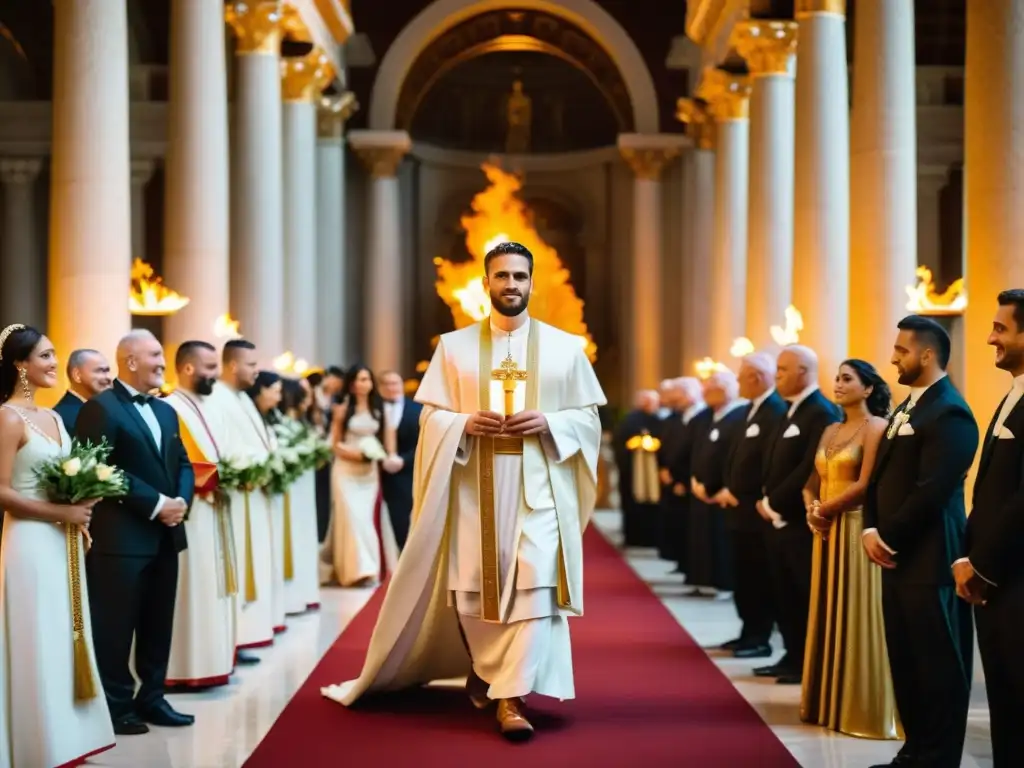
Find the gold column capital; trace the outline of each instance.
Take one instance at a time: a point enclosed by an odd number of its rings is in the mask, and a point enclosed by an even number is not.
[[[312,103],[320,96],[322,91],[332,82],[335,76],[334,66],[323,51],[315,48],[306,55],[294,57],[282,57],[280,66],[282,87],[282,100],[287,101],[299,101]]]
[[[749,118],[749,97],[751,89],[749,78],[731,74],[716,68],[709,68],[704,71],[696,96],[709,104],[709,110],[716,121],[744,120]]]
[[[631,168],[638,179],[654,181],[659,181],[663,170],[667,163],[680,154],[679,148],[673,147],[648,148],[636,147],[620,147],[620,151],[624,159]]]
[[[790,65],[797,48],[798,23],[794,21],[756,20],[745,20],[735,26],[732,38],[732,44],[741,57],[746,60],[752,76],[773,75],[787,75],[791,73]]]
[[[274,0],[257,0],[253,2],[229,2],[225,7],[225,20],[235,34],[237,42],[236,51],[237,55],[262,54],[278,55],[280,49],[283,12],[281,3]]]
[[[287,2],[283,2],[281,12],[281,26],[284,36],[293,41],[300,42],[313,43],[313,38],[311,33],[297,8]]]
[[[687,125],[687,135],[691,138],[698,149],[710,150],[714,148],[715,134],[715,124],[706,104],[691,98],[680,98],[677,102],[676,118]]]
[[[345,123],[359,109],[359,105],[353,92],[349,91],[339,95],[321,97],[318,106],[318,137],[325,138],[339,138],[343,135]]]
[[[398,167],[409,148],[402,146],[384,146],[361,145],[352,147],[361,162],[373,178],[388,178],[396,176]]]
[[[817,14],[831,14],[846,17],[846,0],[795,0],[794,17],[799,20],[802,17]]]

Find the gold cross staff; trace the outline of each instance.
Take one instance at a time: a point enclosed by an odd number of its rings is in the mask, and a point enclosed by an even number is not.
[[[500,368],[492,370],[491,375],[493,380],[502,381],[504,394],[504,415],[508,417],[512,416],[514,411],[513,399],[516,386],[518,381],[526,381],[528,377],[528,371],[520,370],[510,354],[502,362]]]

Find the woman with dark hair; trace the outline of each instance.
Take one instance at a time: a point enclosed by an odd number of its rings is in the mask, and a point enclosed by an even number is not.
[[[802,685],[801,720],[854,736],[876,739],[902,739],[884,635],[881,599],[881,570],[871,565],[861,543],[863,528],[862,503],[886,427],[891,404],[891,390],[872,365],[859,359],[848,359],[840,365],[833,392],[844,413],[843,420],[825,429],[815,459],[815,469],[804,490],[808,524],[815,534],[812,564],[812,585]]]
[[[275,634],[286,630],[286,590],[284,565],[285,559],[285,539],[284,501],[282,494],[267,494],[270,510],[271,592],[271,614]],[[277,409],[281,401],[283,385],[281,377],[277,372],[263,370],[259,372],[254,383],[247,391],[262,419],[261,438],[265,436],[267,448],[272,458],[278,450],[278,442],[273,426],[277,416]]]
[[[95,501],[71,505],[52,504],[37,487],[36,469],[42,464],[69,455],[72,441],[59,415],[34,403],[35,391],[56,386],[58,363],[53,344],[39,330],[14,324],[0,332],[0,508],[5,510],[0,560],[0,766],[52,766],[74,764],[114,746],[112,722],[99,679],[93,645],[87,583],[83,577],[77,584],[80,600],[73,600],[69,571],[69,537],[78,537],[78,574],[85,574],[83,531],[87,530]],[[76,668],[72,651],[74,638],[73,613],[76,601],[80,606],[89,664]],[[75,673],[84,669],[92,678],[93,698],[75,701]]]
[[[386,516],[380,516],[379,462],[396,451],[394,426],[386,424],[382,398],[378,392],[374,376],[367,366],[360,364],[351,367],[346,373],[339,403],[333,411],[330,439],[336,455],[332,471],[332,517],[321,555],[321,584],[336,581],[343,586],[369,587],[378,584],[384,569],[384,529],[388,530]]]

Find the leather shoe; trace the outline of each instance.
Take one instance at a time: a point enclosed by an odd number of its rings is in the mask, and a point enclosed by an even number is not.
[[[742,638],[737,638],[721,644],[718,648],[719,650],[728,651],[733,651],[738,648],[742,646],[743,642]]]
[[[515,699],[503,699],[498,701],[497,718],[502,735],[509,741],[520,742],[528,741],[533,736],[534,730],[532,725],[523,715],[520,701]]]
[[[194,716],[178,712],[172,708],[166,699],[161,699],[153,704],[138,708],[138,713],[142,720],[155,725],[167,727],[180,727],[192,725],[195,720]]]
[[[770,657],[772,653],[771,645],[763,644],[761,645],[752,645],[736,647],[733,651],[733,656],[740,659],[763,658]]]
[[[235,661],[237,665],[242,666],[254,665],[260,663],[260,659],[254,655],[240,651],[236,652]]]
[[[149,732],[149,728],[136,713],[132,713],[113,721],[113,730],[116,735],[141,735]]]
[[[753,674],[758,677],[777,677],[782,671],[779,664],[753,668]]]
[[[491,702],[487,695],[489,685],[484,681],[471,669],[466,682],[465,690],[470,700],[474,707],[481,710],[487,708]]]
[[[783,673],[778,676],[776,680],[776,684],[787,685],[798,685],[802,683],[802,675],[795,673]]]

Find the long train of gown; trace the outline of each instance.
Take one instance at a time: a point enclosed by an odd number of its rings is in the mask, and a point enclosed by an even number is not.
[[[79,703],[74,698],[73,632],[66,529],[62,525],[5,514],[0,552],[0,765],[15,768],[55,768],[114,747],[115,738],[94,655],[83,544],[79,547],[82,607],[88,654],[96,697]],[[41,500],[45,498],[36,488],[35,466],[57,457],[67,455],[71,440],[61,423],[61,446],[26,426],[27,442],[15,455],[11,487],[21,495]]]
[[[860,508],[842,513],[833,524],[828,540],[815,535],[812,565],[812,587],[805,655],[800,713],[802,720],[853,736],[875,739],[903,739],[896,705],[885,640],[881,598],[881,570],[870,563],[862,547],[863,517]],[[861,445],[842,447],[830,458],[822,448],[816,453],[815,464],[820,480],[820,499],[824,501],[838,496],[859,477],[863,453]]]

